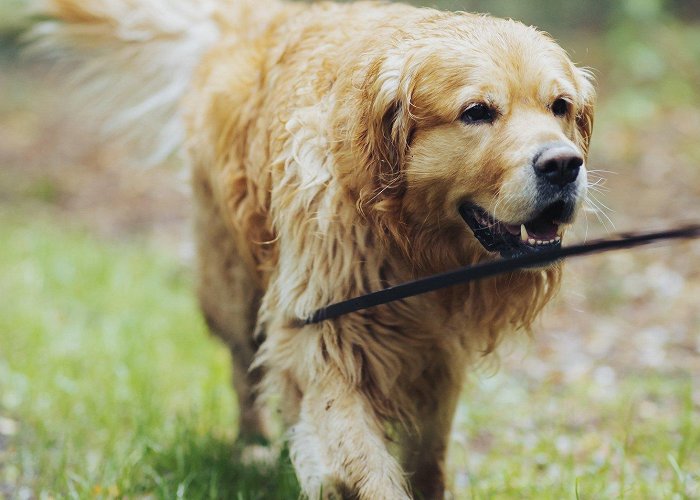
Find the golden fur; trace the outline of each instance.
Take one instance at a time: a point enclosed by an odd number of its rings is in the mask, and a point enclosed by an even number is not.
[[[521,272],[394,303],[308,327],[299,322],[321,306],[407,280],[494,257],[478,244],[455,208],[463,200],[472,200],[504,220],[524,220],[532,209],[523,182],[534,148],[549,141],[565,141],[586,155],[591,134],[594,92],[587,73],[575,67],[560,47],[541,32],[513,21],[381,3],[303,5],[279,2],[213,1],[115,0],[50,0],[48,10],[62,22],[45,24],[38,44],[84,48],[107,41],[114,54],[87,58],[88,78],[98,78],[107,70],[188,82],[177,96],[150,102],[168,124],[174,123],[173,109],[184,109],[186,129],[182,137],[191,163],[198,245],[199,297],[208,324],[232,349],[242,437],[269,432],[260,399],[279,398],[289,435],[292,458],[304,492],[310,497],[337,492],[365,499],[400,499],[418,492],[425,498],[441,498],[444,490],[444,461],[450,427],[465,368],[476,357],[493,350],[504,332],[527,328],[558,287],[560,266]],[[458,119],[467,104],[485,100],[498,104],[502,117],[491,126],[467,126]],[[562,94],[571,102],[572,113],[561,119],[547,107]],[[128,54],[118,47],[126,40]]]

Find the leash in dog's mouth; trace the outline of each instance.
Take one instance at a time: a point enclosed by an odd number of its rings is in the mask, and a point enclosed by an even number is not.
[[[573,212],[573,208],[560,201],[551,204],[530,221],[520,224],[508,224],[497,219],[479,206],[469,203],[462,204],[459,209],[460,214],[479,242],[487,251],[499,253],[503,258],[512,258],[546,250],[560,248],[564,229]]]
[[[566,258],[637,247],[657,242],[700,238],[700,223],[663,231],[640,233],[625,233],[609,239],[602,239],[562,248],[560,240],[546,245],[537,245],[537,251],[520,252],[515,256],[458,269],[394,286],[330,305],[314,312],[311,317],[301,321],[305,324],[313,324],[336,318],[343,315],[447,287],[487,278],[521,269],[549,264]],[[507,234],[516,237],[506,227]],[[540,227],[533,223],[533,230]],[[530,231],[526,224],[526,231]],[[489,219],[484,219],[487,224]]]

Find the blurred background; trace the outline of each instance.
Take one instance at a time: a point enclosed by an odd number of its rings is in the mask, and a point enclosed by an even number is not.
[[[123,497],[296,498],[296,485],[285,457],[270,465],[243,465],[233,450],[237,412],[229,384],[228,354],[207,335],[192,297],[187,175],[177,164],[147,169],[124,165],[123,153],[99,142],[91,125],[72,118],[44,65],[19,59],[19,35],[26,27],[25,0],[0,0],[0,498]],[[699,498],[700,486],[700,243],[685,243],[668,247],[618,253],[569,262],[562,291],[529,337],[522,335],[503,346],[499,360],[489,359],[472,373],[455,421],[450,459],[454,498]],[[589,213],[576,227],[577,242],[617,231],[659,229],[681,222],[700,221],[700,0],[554,1],[476,0],[432,2],[438,8],[486,12],[536,25],[554,36],[579,65],[594,68],[599,100],[589,165],[595,185]]]

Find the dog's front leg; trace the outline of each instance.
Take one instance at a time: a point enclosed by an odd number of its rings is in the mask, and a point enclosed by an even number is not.
[[[291,430],[290,443],[292,459],[304,492],[311,498],[329,498],[346,497],[377,500],[394,500],[409,499],[402,469],[386,447],[386,439],[382,423],[375,415],[368,400],[357,387],[352,386],[335,370],[329,369],[319,377],[303,396],[298,422]]]
[[[445,460],[453,418],[461,387],[461,380],[442,376],[438,373],[431,373],[427,380],[435,389],[429,401],[424,401],[423,406],[418,409],[418,426],[415,432],[408,432],[404,437],[404,443],[406,455],[405,466],[407,471],[411,476],[411,482],[413,490],[419,497],[428,500],[442,500],[445,496]]]

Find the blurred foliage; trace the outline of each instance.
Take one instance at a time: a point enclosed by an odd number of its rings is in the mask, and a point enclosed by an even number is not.
[[[573,31],[588,31],[601,32],[627,20],[654,19],[658,20],[659,16],[672,17],[691,21],[700,19],[700,0],[624,0],[616,2],[605,0],[588,0],[584,2],[576,0],[449,0],[408,0],[407,3],[422,6],[430,6],[447,10],[456,10],[487,13],[501,17],[512,18],[543,28],[558,37],[565,37]]]
[[[0,44],[2,44],[2,39],[9,38],[20,32],[28,22],[28,0],[0,0]]]
[[[584,2],[576,0],[540,0],[536,1],[510,0],[404,0],[414,5],[429,6],[447,10],[457,10],[488,13],[502,17],[509,17],[542,27],[558,36],[566,37],[567,32],[583,30],[604,31],[620,23],[643,21],[657,22],[661,18],[673,17],[693,22],[700,20],[700,0],[624,0],[616,2],[605,0],[589,0]],[[28,9],[31,0],[0,0],[0,33],[16,32],[26,24]]]
[[[700,26],[686,23],[671,15],[659,0],[627,1],[622,3],[625,15],[611,25],[604,38],[604,49],[609,60],[606,69],[606,78],[617,91],[608,101],[608,108],[615,116],[640,121],[651,119],[657,113],[670,108],[681,108],[685,105],[697,105],[700,101],[698,90],[700,79]]]

